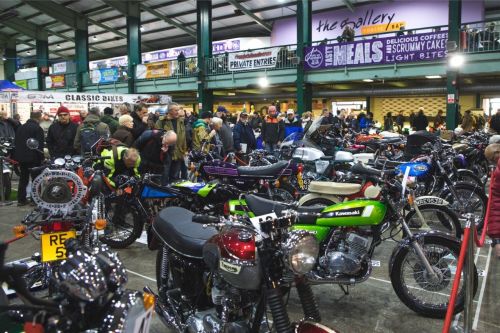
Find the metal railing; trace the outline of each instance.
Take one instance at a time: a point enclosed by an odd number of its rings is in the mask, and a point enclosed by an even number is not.
[[[500,32],[497,31],[500,21],[500,19],[491,19],[483,21],[472,22],[462,25],[461,34],[461,50],[465,53],[480,53],[485,52],[500,51]]]
[[[474,215],[469,213],[465,215],[466,222],[463,234],[461,247],[454,280],[451,293],[442,333],[449,333],[459,289],[462,271],[464,274],[465,291],[464,308],[464,323],[462,329],[458,323],[453,327],[454,332],[473,333],[473,306],[474,290],[475,268],[474,255],[475,245],[482,248],[485,244],[486,234],[488,227],[488,218],[491,205],[492,189],[494,182],[494,172],[491,173],[489,192],[489,199],[484,222],[481,238],[478,238],[476,223],[476,219]]]

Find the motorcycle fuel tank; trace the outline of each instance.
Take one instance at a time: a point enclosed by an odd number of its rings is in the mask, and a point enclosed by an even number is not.
[[[311,161],[315,161],[326,155],[320,150],[315,148],[309,147],[299,147],[295,149],[293,153],[292,158],[300,160],[304,162]]]
[[[224,231],[212,237],[203,247],[203,257],[206,264],[212,270],[217,270],[228,283],[239,289],[256,290],[260,288],[261,280],[261,272],[258,260],[254,234],[243,229],[235,228]]]
[[[410,169],[408,175],[412,177],[422,177],[426,175],[430,170],[430,166],[428,163],[422,162],[408,162],[397,166],[397,170],[402,174],[404,175],[408,167]]]
[[[320,226],[338,227],[343,226],[353,226],[376,225],[380,224],[383,220],[387,210],[386,206],[378,201],[372,200],[361,199],[359,200],[354,200],[340,203],[327,207],[321,212],[321,216],[317,219],[316,224]]]

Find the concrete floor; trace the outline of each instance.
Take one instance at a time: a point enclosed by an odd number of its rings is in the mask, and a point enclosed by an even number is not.
[[[375,332],[403,332],[407,333],[442,332],[443,320],[430,319],[417,315],[400,302],[393,290],[388,278],[388,259],[396,243],[387,240],[376,251],[373,259],[380,261],[380,267],[374,267],[372,277],[365,282],[350,289],[350,295],[345,295],[338,287],[327,285],[313,287],[319,303],[324,324],[337,329],[342,333]],[[479,286],[474,303],[475,328],[476,332],[491,333],[500,333],[500,261],[491,256],[491,251],[489,245],[477,251],[477,267],[480,272]],[[129,272],[129,279],[128,288],[142,290],[143,286],[150,285],[155,291],[156,286],[155,277],[155,253],[148,250],[146,245],[136,242],[130,248],[118,252]],[[30,211],[31,207],[22,207],[10,206],[0,208],[0,239],[6,239],[12,237],[11,229]],[[38,240],[28,237],[12,244],[9,248],[7,255],[7,261],[29,257],[41,248]],[[299,319],[301,311],[296,294],[292,293],[289,303],[289,309],[293,319]],[[155,333],[168,331],[156,317],[150,331]],[[463,316],[459,315],[458,319],[460,323]]]

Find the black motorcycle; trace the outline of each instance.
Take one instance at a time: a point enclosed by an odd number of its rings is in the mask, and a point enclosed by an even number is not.
[[[258,332],[262,329],[272,331],[265,312],[268,306],[271,312],[274,328],[277,332],[302,332],[313,327],[320,331],[331,330],[316,324],[321,318],[310,286],[304,276],[314,266],[319,248],[314,236],[306,232],[287,232],[295,217],[290,215],[279,218],[269,218],[251,223],[246,220],[228,220],[206,215],[197,215],[182,208],[172,207],[162,210],[153,225],[153,231],[163,244],[157,255],[156,269],[158,288],[156,311],[167,326],[181,332]],[[306,320],[297,324],[291,324],[282,294],[289,291],[293,282],[297,290]]]

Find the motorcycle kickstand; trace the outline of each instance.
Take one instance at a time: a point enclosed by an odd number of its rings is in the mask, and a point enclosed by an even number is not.
[[[349,285],[338,285],[340,288],[344,293],[345,296],[346,294],[346,296],[350,294],[349,291]]]

